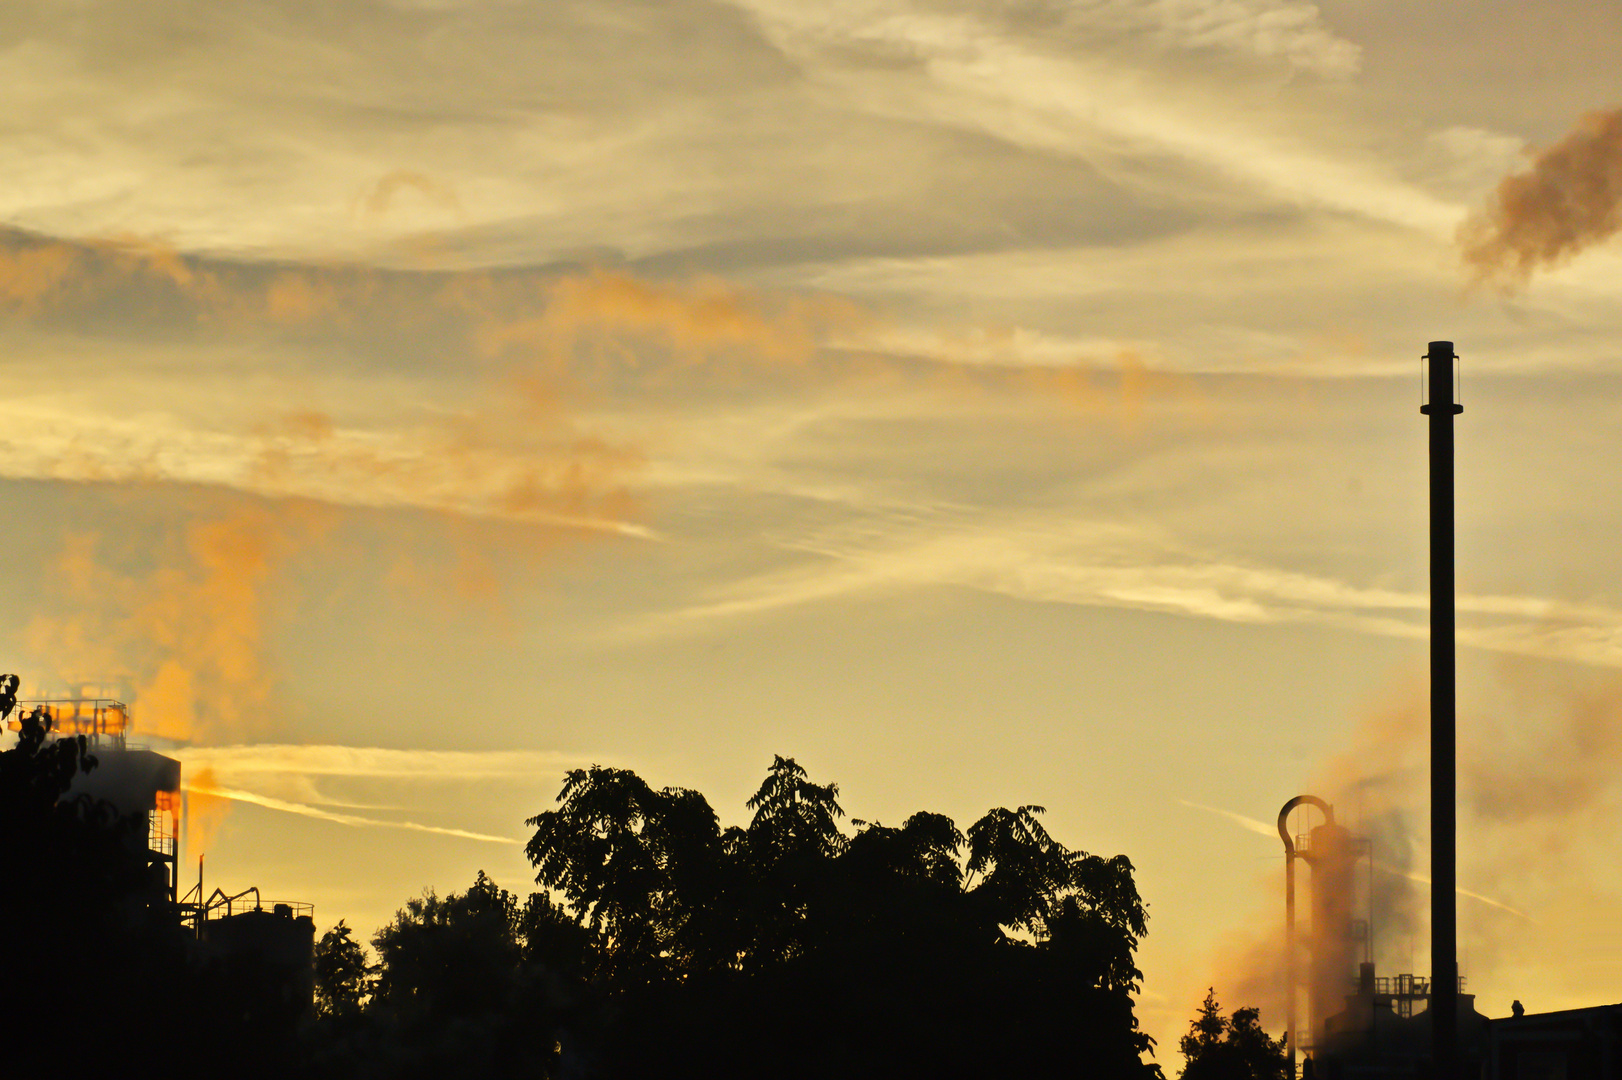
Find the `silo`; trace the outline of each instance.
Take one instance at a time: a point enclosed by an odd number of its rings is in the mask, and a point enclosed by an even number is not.
[[[313,910],[309,904],[273,903],[268,910],[256,902],[253,907],[239,910],[227,905],[227,914],[203,919],[200,926],[200,936],[205,952],[244,986],[253,986],[257,1007],[287,1017],[296,1017],[312,1007],[314,995],[314,933]]]

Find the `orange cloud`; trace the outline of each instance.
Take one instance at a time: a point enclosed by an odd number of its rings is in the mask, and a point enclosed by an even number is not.
[[[81,249],[72,244],[41,242],[36,244],[7,244],[0,247],[0,300],[11,312],[32,310],[81,270]]]
[[[656,282],[613,271],[595,270],[545,281],[530,303],[513,303],[512,282],[487,282],[475,293],[463,283],[446,297],[477,312],[471,340],[481,356],[513,360],[557,374],[585,364],[589,370],[635,369],[651,377],[661,364],[673,362],[681,366],[724,361],[775,365],[802,364],[813,357],[835,329],[852,326],[868,318],[856,305],[829,297],[775,294],[745,290],[711,277],[684,282]]]
[[[1494,281],[1506,289],[1525,284],[1535,270],[1553,267],[1622,230],[1622,108],[1586,114],[1562,140],[1536,155],[1529,169],[1502,179],[1483,209],[1471,215],[1459,228],[1458,239],[1466,262],[1479,280]]]
[[[99,537],[83,534],[69,537],[53,574],[57,595],[53,610],[35,616],[24,628],[24,642],[46,668],[68,680],[119,681],[131,688],[138,733],[179,740],[242,737],[271,729],[273,677],[263,660],[274,574],[294,552],[316,540],[325,528],[326,514],[312,505],[286,504],[273,509],[256,505],[224,516],[192,520],[153,552],[153,564],[139,569],[103,553]]]
[[[1150,363],[1135,349],[1120,349],[1113,364],[1085,361],[1066,366],[1019,364],[1017,332],[982,328],[939,337],[947,354],[907,360],[886,356],[877,313],[833,295],[750,289],[712,277],[657,281],[602,268],[562,274],[525,269],[499,271],[399,272],[354,265],[270,266],[185,255],[157,241],[127,238],[71,243],[0,229],[0,316],[18,320],[76,319],[111,307],[165,317],[178,327],[230,336],[293,335],[300,339],[363,334],[370,349],[380,331],[413,342],[432,339],[450,352],[502,369],[531,414],[557,418],[590,394],[623,393],[628,375],[644,393],[700,367],[730,379],[746,371],[767,371],[780,382],[791,369],[800,377],[871,388],[880,383],[924,385],[954,393],[985,387],[1020,393],[1088,415],[1113,414],[1125,432],[1138,429],[1148,400],[1190,396],[1190,383]],[[400,189],[434,190],[427,178],[390,174],[371,193],[381,207]],[[961,364],[952,358],[954,341],[1009,356],[1007,364]],[[602,439],[577,447],[589,458],[600,458]],[[519,493],[547,485],[538,477],[514,486]]]
[[[182,850],[190,854],[200,855],[206,853],[229,811],[231,800],[219,788],[212,769],[204,767],[183,778],[182,823]]]

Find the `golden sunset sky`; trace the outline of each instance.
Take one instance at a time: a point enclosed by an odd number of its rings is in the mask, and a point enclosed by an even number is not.
[[[1489,1016],[1622,1000],[1622,482],[1622,245],[1608,242],[1622,188],[1615,75],[1622,7],[1565,0],[1533,5],[1377,0],[410,0],[165,3],[17,0],[0,13],[0,461],[10,661],[31,697],[93,683],[131,701],[137,740],[176,753],[197,785],[184,879],[207,851],[208,885],[314,902],[319,929],[344,919],[367,936],[423,887],[463,890],[479,870],[527,892],[524,819],[552,805],[565,769],[597,762],[702,791],[731,824],[776,752],[839,784],[848,814],[892,824],[923,808],[969,823],[990,807],[1037,803],[1067,845],[1132,858],[1151,914],[1139,1011],[1165,1062],[1207,986],[1281,1030],[1269,943],[1282,919],[1282,848],[1270,822],[1291,795],[1320,793],[1376,840],[1376,950],[1383,973],[1428,969],[1426,870],[1426,460],[1418,359],[1430,339],[1453,339],[1463,359],[1458,446],[1461,864],[1462,969]]]

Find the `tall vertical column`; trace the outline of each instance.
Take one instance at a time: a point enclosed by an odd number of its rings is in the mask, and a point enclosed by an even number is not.
[[[1454,349],[1452,341],[1429,342],[1428,402],[1420,410],[1428,415],[1430,503],[1431,717],[1430,824],[1432,850],[1431,962],[1432,982],[1430,1003],[1436,1080],[1458,1080],[1458,991],[1456,893],[1456,746],[1454,456],[1454,416],[1463,411],[1453,396]]]
[[[1288,1071],[1288,1080],[1296,1080],[1297,1045],[1299,1041],[1299,1030],[1296,1016],[1298,979],[1296,966],[1294,854],[1293,845],[1286,851],[1286,940],[1285,945],[1286,995],[1286,1044]]]

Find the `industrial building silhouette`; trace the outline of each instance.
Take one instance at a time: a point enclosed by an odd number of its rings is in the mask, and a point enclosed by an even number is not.
[[[1287,1038],[1292,1065],[1299,1059],[1300,1076],[1321,1080],[1389,1080],[1431,1076],[1433,1046],[1431,1007],[1434,987],[1429,977],[1410,973],[1382,976],[1375,971],[1373,920],[1357,917],[1360,882],[1372,881],[1373,843],[1337,822],[1332,804],[1305,794],[1285,802],[1277,821],[1286,852],[1286,936]],[[1459,1075],[1484,1080],[1622,1080],[1622,1004],[1537,1014],[1525,1014],[1517,1000],[1512,1016],[1492,1019],[1478,1011],[1461,975],[1457,987],[1456,1029]],[[1303,928],[1297,919],[1297,861],[1309,867],[1310,917]],[[1324,820],[1303,832],[1293,832],[1290,814],[1302,805],[1318,808]]]
[[[17,702],[20,709],[38,709],[49,722],[49,738],[84,736],[96,760],[95,768],[77,773],[62,798],[107,807],[120,819],[144,819],[146,828],[128,832],[129,843],[142,845],[151,891],[176,926],[185,930],[203,959],[261,982],[256,996],[270,998],[279,1009],[298,1013],[312,1008],[314,991],[313,957],[314,935],[313,906],[307,903],[262,901],[257,886],[230,895],[218,888],[205,895],[201,854],[198,859],[198,878],[186,893],[180,891],[181,846],[187,802],[180,760],[129,742],[131,711],[122,701],[107,697],[76,696]],[[19,729],[19,721],[13,718],[9,727]]]

